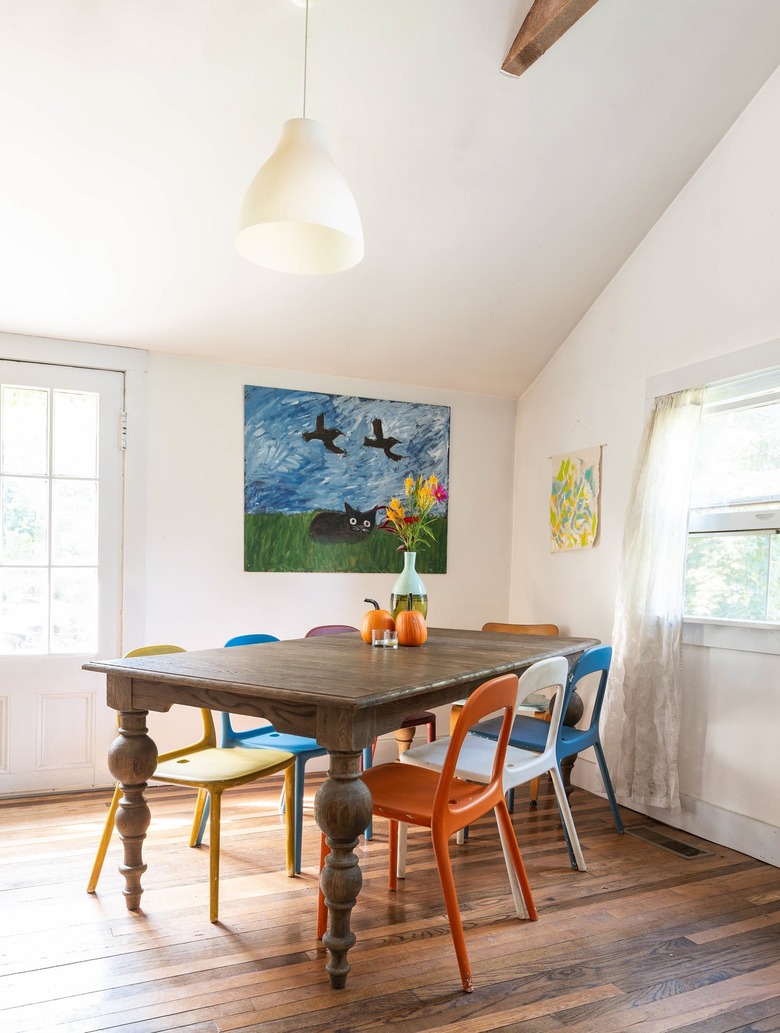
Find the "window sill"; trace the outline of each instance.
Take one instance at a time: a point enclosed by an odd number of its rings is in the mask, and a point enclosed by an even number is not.
[[[707,619],[685,618],[683,624],[683,644],[690,645],[780,655],[780,626],[773,624]]]

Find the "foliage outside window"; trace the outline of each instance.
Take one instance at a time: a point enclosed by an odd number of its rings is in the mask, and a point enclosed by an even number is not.
[[[694,618],[763,623],[780,623],[780,371],[709,389],[697,443],[691,499],[685,592],[685,616]]]

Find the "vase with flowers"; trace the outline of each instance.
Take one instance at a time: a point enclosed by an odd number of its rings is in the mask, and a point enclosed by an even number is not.
[[[394,585],[391,594],[390,609],[394,620],[401,611],[411,607],[426,617],[428,609],[428,598],[425,586],[416,569],[417,551],[435,540],[431,525],[436,514],[436,507],[448,500],[447,491],[434,474],[427,478],[407,476],[404,486],[404,499],[397,497],[392,499],[386,508],[386,516],[381,528],[397,536],[400,542],[399,550],[404,552],[404,568]]]

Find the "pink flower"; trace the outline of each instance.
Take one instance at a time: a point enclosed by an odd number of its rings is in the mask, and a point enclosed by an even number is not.
[[[437,484],[433,489],[432,493],[437,502],[442,502],[447,501],[448,495],[445,487],[441,484]]]

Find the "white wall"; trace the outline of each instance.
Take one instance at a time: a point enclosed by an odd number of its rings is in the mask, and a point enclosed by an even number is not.
[[[146,639],[171,639],[189,648],[210,648],[241,632],[266,631],[282,638],[301,637],[313,625],[328,623],[358,624],[368,608],[363,598],[372,596],[386,606],[396,574],[294,574],[243,572],[243,385],[263,385],[451,405],[450,507],[447,574],[423,576],[429,593],[430,626],[475,627],[508,611],[515,402],[503,399],[268,370],[150,354],[148,384],[147,570]]]
[[[626,510],[645,413],[645,386],[648,378],[740,350],[759,364],[780,353],[777,348],[749,349],[780,337],[780,138],[776,130],[780,116],[780,71],[774,75],[594,305],[518,405],[514,555],[510,620],[552,620],[573,634],[589,634],[610,641]],[[780,656],[686,645],[681,756],[682,815],[673,818],[663,811],[654,816],[780,864],[780,794],[778,790],[776,731],[780,724]],[[603,443],[601,540],[592,551],[551,555],[547,543],[547,504],[550,482],[549,455]],[[576,762],[574,782],[596,785],[594,766],[586,757]]]
[[[171,641],[192,650],[220,646],[232,635],[262,630],[282,638],[302,637],[311,626],[329,623],[360,624],[369,596],[386,606],[397,574],[246,573],[243,569],[243,387],[252,384],[447,405],[451,406],[450,496],[447,574],[423,576],[429,595],[429,625],[478,629],[485,620],[505,618],[508,609],[512,523],[512,488],[516,403],[510,400],[337,378],[288,373],[151,354],[149,358],[146,589],[145,641]]]

